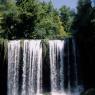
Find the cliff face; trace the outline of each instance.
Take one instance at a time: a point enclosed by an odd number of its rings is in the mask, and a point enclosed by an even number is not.
[[[7,48],[6,41],[2,40],[2,42],[0,39],[0,95],[7,95],[7,80],[6,82],[7,78]],[[6,48],[6,49],[5,50],[5,48]]]
[[[78,37],[77,42],[79,48],[80,56],[80,61],[81,71],[81,75],[84,85],[86,89],[93,88],[95,88],[95,79],[94,75],[95,69],[95,37],[94,36],[92,37],[88,36],[90,37],[85,39],[85,37],[81,39]]]

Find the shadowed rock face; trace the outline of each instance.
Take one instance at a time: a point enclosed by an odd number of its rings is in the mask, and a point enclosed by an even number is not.
[[[95,95],[95,89],[93,87],[92,89],[88,89],[87,91],[82,94],[83,95]]]
[[[0,95],[7,95],[7,46],[5,46],[5,42],[2,42],[2,44],[0,44]],[[6,51],[6,53],[4,52]],[[6,50],[5,49],[6,47]]]
[[[95,73],[95,37],[91,37],[89,34],[88,38],[86,38],[86,34],[82,39],[81,36],[82,36],[81,34],[78,38],[77,36],[77,43],[79,47],[79,52],[80,50],[79,54],[80,52],[80,63],[81,73],[81,77],[83,81],[83,83],[85,87],[85,89],[95,88],[95,77],[92,76],[95,74],[94,71]]]

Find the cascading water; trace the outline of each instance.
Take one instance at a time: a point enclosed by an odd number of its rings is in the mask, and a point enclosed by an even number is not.
[[[74,63],[75,75],[75,86],[77,87],[78,86],[78,82],[77,73],[77,60],[76,55],[77,57],[76,53],[76,49],[75,42],[72,38],[73,51],[74,57]]]
[[[78,68],[77,63],[78,65],[77,61],[78,57],[77,59],[77,51],[76,53],[77,49],[76,44],[75,45],[75,40],[73,39],[67,39],[67,60],[68,58],[67,65],[68,63],[67,68],[68,74],[67,72],[68,80],[68,86],[67,95],[80,95],[80,94],[82,90],[82,88],[78,83]],[[81,91],[80,88],[80,86],[81,87]]]
[[[71,91],[70,78],[70,57],[69,44],[69,38],[67,41],[67,49],[68,47],[67,52],[67,59],[68,57],[67,62],[68,66],[67,64],[68,68],[67,69],[68,71],[67,75],[68,77],[68,93],[67,91],[68,95],[71,95]]]
[[[42,79],[42,48],[41,41],[39,40],[34,41],[36,40],[30,40],[32,41],[25,40],[24,43],[24,47],[23,52],[24,50],[23,57],[23,76],[22,74],[23,78],[22,76],[23,81],[22,86],[22,95],[33,95],[37,94],[37,95],[41,93],[42,87],[42,81],[41,83]]]
[[[74,69],[75,75],[74,73],[75,77],[75,84],[74,82],[75,86],[75,94],[72,95],[80,95],[80,91],[81,93],[80,88],[81,86],[81,90],[83,90],[83,89],[80,84],[80,86],[79,86],[78,81],[78,71],[77,67],[78,69],[77,63],[78,65],[77,60],[77,54],[76,50],[77,52],[76,48],[77,50],[76,44],[74,39],[72,39],[72,46],[73,50],[71,51],[73,51],[74,59]]]
[[[9,41],[8,44],[8,95],[44,95],[43,90],[44,85],[43,83],[44,75],[42,75],[43,73],[43,69],[44,67],[42,61],[42,44],[41,40],[26,40],[22,41],[18,40],[13,40],[15,41]],[[74,40],[71,40],[72,45],[70,45],[69,40],[49,40],[48,45],[49,43],[49,55],[48,55],[50,62],[48,60],[47,64],[49,64],[50,72],[50,76],[48,75],[47,77],[50,77],[50,86],[51,89],[49,93],[51,94],[49,95],[80,95],[79,89],[78,86],[78,72],[77,67],[76,48]],[[75,92],[73,91],[72,93],[72,83],[75,87],[76,91]],[[67,44],[67,45],[65,44],[66,42]],[[64,49],[67,48],[67,50]],[[72,50],[72,55],[71,53]],[[66,86],[67,88],[64,87]],[[48,78],[44,78],[46,79]],[[68,47],[65,47],[66,46]]]
[[[26,40],[24,41],[23,52],[23,58],[22,73],[22,84],[23,85],[19,84],[19,75],[20,77],[19,73],[20,55],[20,41],[10,41],[8,44],[8,95],[39,95],[41,93],[42,89],[42,48],[41,41],[39,40],[32,40],[30,41]],[[21,94],[19,91],[19,85],[21,85]]]
[[[64,91],[64,69],[63,71],[64,65],[64,56],[63,58],[64,52],[63,53],[64,49],[64,41],[58,40],[51,41],[53,40],[49,41],[50,55],[50,63],[51,77],[51,93],[54,94],[60,92],[58,93],[63,93]]]
[[[18,73],[19,65],[19,59],[20,55],[19,57],[20,53],[20,41],[10,41],[8,44],[8,95],[20,95],[18,94],[18,90],[19,84],[18,86],[18,81],[19,71]]]

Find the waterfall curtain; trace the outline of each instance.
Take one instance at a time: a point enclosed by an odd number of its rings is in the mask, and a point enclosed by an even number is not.
[[[80,86],[78,78],[79,77],[78,74],[77,52],[76,52],[77,50],[75,42],[72,38],[71,40],[49,40],[48,43],[48,47],[45,48],[48,49],[47,57],[44,57],[43,56],[43,44],[41,40],[23,40],[25,41],[17,40],[9,41],[8,44],[8,81],[7,83],[8,95],[41,95],[39,94],[45,95],[42,93],[50,93],[50,95],[71,95],[80,95]],[[51,80],[47,82],[50,84],[48,91],[47,88],[46,83],[48,79]],[[45,58],[47,61],[43,61],[43,58]],[[45,67],[45,64],[46,64],[47,67]],[[47,73],[43,73],[46,72],[47,70]],[[44,62],[46,63],[42,63]],[[45,75],[46,74],[48,75]]]

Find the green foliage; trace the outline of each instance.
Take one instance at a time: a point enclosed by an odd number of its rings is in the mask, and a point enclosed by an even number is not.
[[[95,57],[94,59],[95,53],[95,20],[94,22],[95,16],[95,10],[91,5],[91,0],[79,0],[79,3],[78,4],[76,18],[75,16],[73,28],[75,32],[75,36],[77,39],[77,43],[79,47],[80,51],[81,61],[80,65],[81,64],[82,66],[86,66],[86,70],[85,67],[82,72],[86,72],[81,74],[83,74],[83,79],[84,85],[86,82],[86,86],[89,88],[90,87],[94,87],[95,83],[94,82],[95,78],[94,80],[93,75],[95,71],[94,67],[95,63]]]
[[[2,38],[0,38],[0,61],[1,59],[0,63],[2,64],[6,62],[4,61],[8,61],[6,60],[7,56],[7,40]]]
[[[82,33],[82,36],[80,37],[85,36],[87,37],[90,36],[89,34],[88,36],[88,32],[90,34],[91,32],[89,31],[92,31],[91,25],[92,26],[91,22],[93,15],[94,17],[93,12],[94,12],[92,6],[91,5],[91,1],[89,0],[79,0],[77,10],[77,14],[74,20],[74,25],[73,26],[76,32],[80,34]]]
[[[84,8],[83,13],[85,9],[89,8],[90,6],[91,8],[91,0],[79,0],[78,3],[77,9],[78,13],[81,13],[82,12],[82,8],[83,10]]]
[[[2,37],[4,30],[2,28],[3,23],[4,15],[5,6],[2,4],[0,4],[0,37]]]
[[[6,3],[4,7],[5,7],[5,10],[3,14],[3,21],[2,19],[3,24],[1,24],[2,30],[3,30],[3,34],[1,36],[5,37],[3,38],[13,39],[30,38],[36,39],[40,39],[51,38],[49,39],[58,38],[63,38],[67,36],[68,36],[68,32],[67,34],[64,30],[64,26],[63,26],[60,18],[58,13],[56,9],[55,10],[51,1],[47,3],[45,2],[41,2],[37,0],[22,0],[16,3],[18,4],[13,3],[15,2],[10,2]]]
[[[60,17],[62,21],[62,25],[64,26],[64,30],[67,32],[72,32],[71,25],[72,27],[73,20],[75,16],[75,15],[74,11],[70,10],[70,8],[66,6],[62,6],[60,9]]]
[[[52,5],[50,3],[48,4],[44,4],[44,7],[42,4],[42,11],[43,9],[42,13],[40,14],[42,15],[43,14],[44,15],[39,19],[39,22],[38,22],[36,27],[35,28],[36,31],[38,35],[36,35],[42,38],[57,38],[57,36],[61,36],[64,37],[65,36],[65,32],[59,17],[55,12],[55,11]],[[43,13],[43,11],[44,11],[44,14]]]

